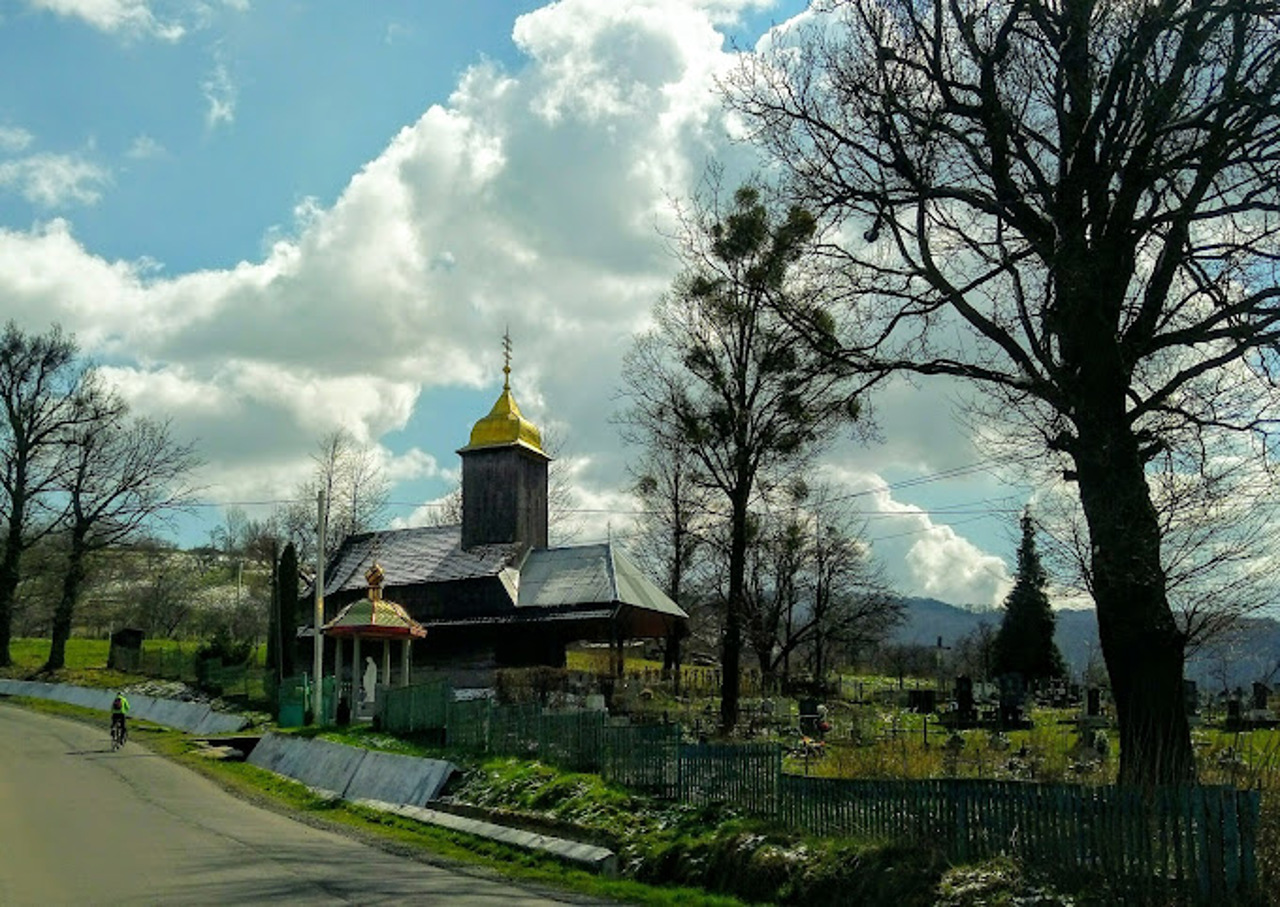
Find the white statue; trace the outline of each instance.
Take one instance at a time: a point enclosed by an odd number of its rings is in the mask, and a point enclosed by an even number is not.
[[[367,657],[366,662],[367,662],[363,677],[362,692],[362,702],[367,703],[372,703],[375,698],[375,694],[378,670],[373,657]]]

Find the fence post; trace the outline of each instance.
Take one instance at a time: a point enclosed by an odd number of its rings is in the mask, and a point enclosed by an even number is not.
[[[1242,889],[1247,892],[1255,889],[1257,881],[1255,855],[1256,836],[1260,815],[1260,791],[1256,790],[1236,791],[1235,798],[1240,814],[1240,865],[1242,877]]]

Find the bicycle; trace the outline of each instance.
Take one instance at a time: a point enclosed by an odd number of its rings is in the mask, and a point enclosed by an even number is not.
[[[115,751],[122,747],[127,739],[127,727],[124,721],[113,721],[111,728],[111,740],[112,750]]]

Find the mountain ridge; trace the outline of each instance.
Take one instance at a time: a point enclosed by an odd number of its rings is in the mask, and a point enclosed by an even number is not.
[[[1215,640],[1189,655],[1185,674],[1204,690],[1247,688],[1254,681],[1272,682],[1280,673],[1280,621],[1267,617],[1242,618],[1240,628],[1230,636]],[[959,606],[928,597],[905,597],[905,620],[892,633],[889,642],[896,644],[937,645],[940,639],[943,647],[950,647],[985,621],[997,631],[1004,614],[1003,609]],[[1092,659],[1102,662],[1095,609],[1061,609],[1056,611],[1055,640],[1072,675],[1080,678]]]

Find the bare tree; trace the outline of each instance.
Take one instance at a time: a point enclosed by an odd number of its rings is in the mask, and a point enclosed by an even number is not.
[[[173,510],[183,508],[191,492],[184,484],[185,476],[199,463],[191,447],[174,441],[167,423],[129,418],[125,404],[111,392],[95,387],[78,404],[81,416],[63,438],[69,453],[69,466],[61,491],[67,501],[62,523],[68,539],[67,559],[60,598],[53,617],[50,653],[42,671],[54,671],[64,667],[66,646],[85,573],[87,557],[93,552],[125,542]]]
[[[4,522],[3,549],[0,553],[0,666],[11,665],[10,646],[12,618],[19,581],[22,554],[55,527],[54,515],[43,504],[50,490],[59,480],[63,466],[62,434],[82,417],[76,404],[87,376],[86,366],[78,359],[76,343],[56,326],[45,335],[29,336],[10,320],[0,338],[0,484],[0,515]]]
[[[642,512],[637,522],[637,541],[633,547],[641,561],[657,576],[661,577],[663,590],[671,600],[683,606],[689,604],[689,578],[695,567],[695,559],[703,547],[700,528],[709,519],[706,486],[698,471],[698,464],[691,451],[677,438],[654,435],[644,425],[623,423],[623,437],[641,450],[639,458],[629,464],[634,490],[642,505]],[[680,661],[680,638],[673,636],[668,639],[664,657],[664,672],[670,675]]]
[[[1120,781],[1141,784],[1181,782],[1194,775],[1193,757],[1181,690],[1187,636],[1169,606],[1159,513],[1148,490],[1148,465],[1165,451],[1207,463],[1222,432],[1250,432],[1265,452],[1274,418],[1274,345],[1280,337],[1276,244],[1280,231],[1280,6],[1273,0],[1170,0],[1158,3],[1100,3],[1095,0],[933,0],[825,0],[806,25],[746,61],[728,91],[730,102],[787,176],[796,198],[831,225],[830,262],[852,308],[792,308],[789,319],[800,335],[844,365],[875,374],[900,372],[958,377],[984,392],[988,417],[1075,480],[1088,530],[1089,574],[1120,727]]]
[[[841,368],[822,365],[817,357],[787,340],[772,312],[789,291],[788,271],[801,257],[813,234],[814,220],[797,207],[780,216],[769,210],[753,187],[739,188],[728,210],[719,210],[715,197],[700,206],[689,223],[682,250],[686,268],[671,292],[655,309],[656,329],[638,339],[624,365],[625,394],[632,406],[623,418],[669,447],[690,450],[706,488],[719,497],[729,516],[728,579],[722,657],[721,729],[727,733],[736,725],[739,713],[740,669],[750,507],[753,496],[785,469],[802,465],[822,444],[833,425],[855,414]]]
[[[348,535],[369,531],[379,525],[389,494],[389,484],[372,449],[358,443],[346,429],[337,429],[321,439],[312,458],[315,465],[312,476],[298,486],[293,502],[276,515],[282,531],[295,545],[301,562],[313,558],[316,547],[316,502],[318,491],[325,494],[326,528],[325,550],[332,553]]]

